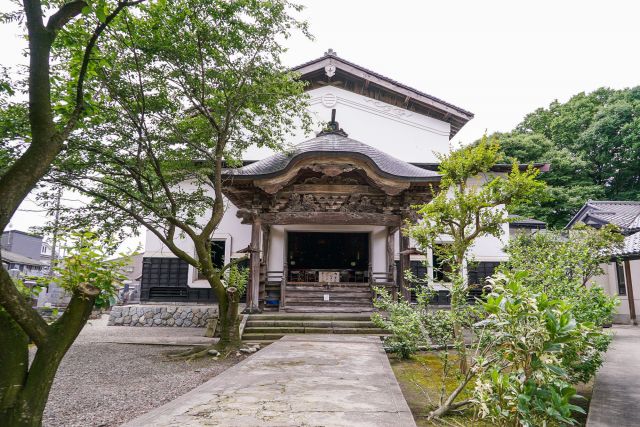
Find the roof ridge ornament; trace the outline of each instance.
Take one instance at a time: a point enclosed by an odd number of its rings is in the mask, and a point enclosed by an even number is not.
[[[325,73],[329,80],[335,75],[337,68],[333,63],[333,59],[330,59],[328,64],[324,66]],[[331,58],[332,57],[337,57],[337,53],[331,48],[329,48],[325,53],[324,55]]]
[[[340,135],[348,138],[348,134],[344,130],[339,127],[339,122],[335,121],[336,113],[336,109],[334,108],[331,115],[331,121],[327,123],[326,127],[317,134],[318,138],[320,136],[332,134]]]

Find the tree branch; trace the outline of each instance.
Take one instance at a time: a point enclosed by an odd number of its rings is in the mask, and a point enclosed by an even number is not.
[[[54,37],[56,32],[61,29],[73,18],[81,13],[84,7],[89,6],[84,0],[77,0],[65,4],[59,8],[57,12],[49,18],[46,28],[49,31],[53,33]]]
[[[42,345],[46,339],[48,326],[42,317],[35,311],[31,307],[29,303],[20,293],[6,270],[3,267],[0,271],[0,304],[11,317],[24,331],[38,347]]]
[[[98,39],[102,33],[124,8],[141,3],[146,0],[133,0],[126,2],[119,2],[117,6],[94,31],[85,49],[81,66],[76,85],[76,93],[75,106],[73,111],[63,130],[59,132],[57,136],[59,140],[65,140],[75,127],[84,109],[84,84],[92,51],[96,44]]]

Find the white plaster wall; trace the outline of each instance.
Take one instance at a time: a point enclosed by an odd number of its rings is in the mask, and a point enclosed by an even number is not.
[[[284,265],[286,253],[286,231],[293,231],[341,232],[366,232],[370,233],[370,260],[374,272],[381,272],[386,271],[386,241],[387,231],[385,226],[372,226],[316,225],[312,226],[308,225],[276,225],[271,227],[269,247],[268,271],[282,271]]]
[[[332,108],[337,109],[336,120],[347,133],[349,137],[381,150],[395,157],[408,162],[433,162],[438,161],[432,152],[436,151],[441,153],[448,152],[450,127],[449,123],[413,112],[335,87],[324,87],[309,91],[309,110],[317,123],[314,133],[320,130],[319,122],[329,122]],[[251,147],[243,157],[247,160],[260,160],[273,153],[270,149]],[[287,142],[294,145],[314,137],[315,133],[311,135],[305,135],[301,131]]]
[[[229,201],[225,199],[225,213],[217,229],[211,237],[214,240],[223,240],[226,242],[225,247],[225,262],[229,262],[232,257],[243,256],[236,252],[245,248],[249,245],[251,238],[251,225],[241,224],[241,221],[236,215],[238,208]],[[145,230],[145,257],[175,257],[172,251],[165,246],[155,234]],[[196,255],[192,242],[185,234],[178,234],[174,240],[178,248],[194,256]],[[188,282],[189,286],[197,288],[206,288],[210,285],[204,280],[197,280],[197,276],[195,267],[189,267]],[[209,210],[204,214],[198,218],[201,224],[209,217],[211,211]],[[184,183],[183,187],[186,192],[191,191],[194,186],[190,183]]]
[[[617,296],[620,301],[616,311],[615,321],[619,323],[628,323],[630,310],[629,307],[629,300],[628,295],[619,295],[618,291],[616,265],[615,263],[609,263],[602,266],[605,272],[604,274],[593,278],[592,283],[600,286],[610,295]],[[631,277],[633,289],[636,316],[640,316],[640,260],[634,260],[630,261]]]

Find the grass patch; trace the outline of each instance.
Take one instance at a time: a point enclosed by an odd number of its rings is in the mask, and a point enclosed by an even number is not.
[[[458,426],[489,427],[494,425],[485,421],[476,419],[471,408],[464,409],[448,415],[439,420],[427,421],[428,413],[439,406],[441,386],[442,360],[437,352],[421,352],[406,360],[402,360],[394,355],[388,355],[391,365],[406,400],[419,427],[428,426]],[[458,385],[457,376],[459,372],[456,355],[451,353],[449,357],[451,368],[445,383],[446,392],[445,397]],[[575,399],[574,403],[587,411],[592,390],[592,383],[576,385],[577,392],[586,399]],[[474,385],[472,380],[466,390],[461,393],[457,400],[463,400],[469,397],[470,391]],[[586,425],[586,415],[576,414],[578,425]]]

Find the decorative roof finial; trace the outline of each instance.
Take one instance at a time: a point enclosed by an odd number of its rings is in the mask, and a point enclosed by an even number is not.
[[[335,134],[347,137],[348,135],[344,130],[339,127],[339,122],[335,121],[336,113],[336,109],[332,109],[331,120],[323,130],[316,135],[321,136],[331,134]]]
[[[337,56],[337,52],[336,52],[331,48],[329,48],[324,54],[327,56]]]

